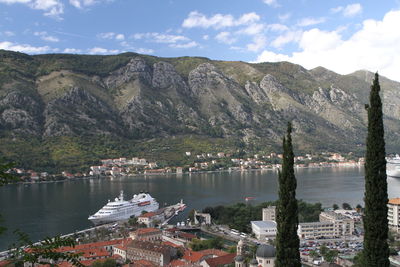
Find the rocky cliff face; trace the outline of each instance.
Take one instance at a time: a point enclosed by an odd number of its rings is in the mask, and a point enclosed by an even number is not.
[[[0,58],[0,128],[3,134],[30,135],[46,138],[54,136],[106,135],[133,139],[192,134],[217,137],[237,138],[249,144],[255,140],[278,146],[287,121],[293,121],[296,141],[302,149],[325,149],[334,147],[351,149],[364,141],[366,128],[366,113],[363,108],[369,92],[370,79],[360,73],[344,76],[319,68],[310,71],[292,64],[258,64],[222,62],[214,62],[204,59],[183,59],[163,59],[133,54],[123,54],[115,57],[117,62],[107,65],[100,62],[90,68],[92,62],[78,56],[60,55],[61,60],[46,56],[30,56],[3,51]],[[390,146],[399,147],[400,113],[400,84],[382,78],[384,109]],[[25,63],[35,67],[24,69]],[[20,57],[17,65],[12,58]],[[100,59],[112,60],[106,56]]]

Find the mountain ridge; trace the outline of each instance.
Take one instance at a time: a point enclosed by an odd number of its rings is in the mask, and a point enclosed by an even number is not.
[[[218,139],[222,142],[232,142],[243,145],[249,151],[265,151],[279,149],[286,122],[292,120],[294,128],[294,141],[298,151],[329,150],[348,152],[361,151],[365,140],[366,126],[366,113],[363,106],[368,100],[370,82],[374,73],[359,71],[346,75],[340,75],[322,67],[307,70],[301,66],[287,62],[267,63],[249,63],[238,61],[216,61],[200,57],[163,58],[133,53],[104,56],[57,54],[36,55],[30,56],[22,53],[0,50],[0,126],[2,141],[8,143],[0,152],[5,157],[14,160],[18,157],[18,152],[9,153],[14,140],[35,139],[40,145],[54,138],[73,140],[89,138],[106,138],[134,144],[129,153],[137,153],[138,143],[157,138],[167,139],[192,137]],[[388,151],[395,152],[400,148],[399,135],[400,131],[400,83],[381,77],[382,94]],[[37,149],[27,142],[28,155]],[[39,153],[51,156],[50,148]],[[89,159],[93,161],[95,157],[109,155],[104,152]]]

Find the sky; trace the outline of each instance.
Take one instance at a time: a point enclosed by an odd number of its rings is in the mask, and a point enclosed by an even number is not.
[[[163,57],[200,56],[216,60],[256,62],[266,62],[289,61],[310,69],[321,66],[341,74],[347,74],[362,69],[379,73],[391,79],[400,81],[400,0],[392,0],[378,1],[374,0],[358,1],[331,0],[83,0],[0,0],[0,49],[18,51],[30,54],[57,53],[92,54],[116,54],[129,51]]]

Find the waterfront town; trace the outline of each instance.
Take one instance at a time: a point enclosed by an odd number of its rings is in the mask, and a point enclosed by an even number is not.
[[[241,158],[235,157],[231,154],[222,152],[214,153],[205,153],[193,155],[190,151],[186,151],[184,156],[193,163],[182,166],[161,166],[155,161],[137,157],[129,158],[124,157],[112,159],[101,159],[99,165],[89,166],[87,171],[74,173],[66,170],[59,174],[50,174],[47,172],[39,172],[32,170],[27,170],[15,167],[9,171],[18,177],[20,182],[42,182],[66,180],[79,178],[107,176],[111,177],[120,176],[150,175],[169,174],[173,173],[177,174],[190,173],[213,171],[235,171],[258,170],[275,170],[281,167],[282,154],[272,152],[266,155],[255,154],[251,156]],[[324,152],[317,154],[306,154],[295,157],[295,168],[314,168],[337,167],[358,167],[363,165],[364,161],[364,157],[356,157],[351,153],[343,155],[339,153],[329,152]]]
[[[161,266],[211,267],[224,266],[247,267],[273,267],[276,253],[275,245],[276,229],[276,206],[269,206],[262,209],[262,221],[250,221],[251,227],[251,233],[241,233],[224,225],[218,225],[213,222],[210,214],[194,211],[192,219],[173,225],[168,223],[170,210],[164,208],[153,212],[144,213],[136,218],[107,224],[71,234],[78,244],[73,247],[68,246],[57,249],[58,252],[69,253],[79,253],[79,261],[85,266],[92,266],[103,263],[116,264],[120,266],[150,267]],[[348,267],[353,265],[353,259],[363,248],[363,229],[361,221],[362,209],[330,209],[323,210],[319,215],[319,221],[299,224],[297,233],[300,240],[300,253],[303,266],[341,266]],[[400,266],[400,258],[397,254],[400,236],[398,235],[400,228],[400,198],[389,199],[388,208],[388,219],[392,237],[390,262],[394,266]],[[50,265],[65,266],[73,266],[67,261],[51,261],[41,260]],[[184,203],[180,202],[174,206],[178,210],[184,208]],[[0,266],[4,266],[8,263],[3,253],[3,258],[0,262]]]

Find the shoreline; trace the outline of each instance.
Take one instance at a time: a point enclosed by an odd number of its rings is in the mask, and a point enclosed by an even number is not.
[[[203,170],[205,171],[187,172],[181,173],[171,172],[144,174],[145,173],[113,176],[102,175],[96,176],[89,176],[73,178],[68,178],[60,180],[55,180],[32,182],[23,182],[11,183],[4,186],[15,185],[26,186],[38,184],[58,183],[78,181],[81,180],[106,179],[104,178],[112,179],[122,177],[142,177],[155,176],[153,177],[172,175],[179,176],[197,174],[216,173],[235,172],[239,172],[272,171],[276,171],[280,168],[258,168],[256,169],[237,169],[229,170],[229,169],[209,171]],[[360,168],[365,165],[354,164],[356,165],[340,166],[319,166],[299,167],[295,167],[295,171],[301,169],[312,169],[335,168]]]

